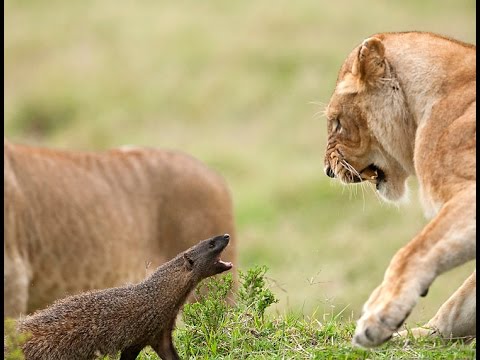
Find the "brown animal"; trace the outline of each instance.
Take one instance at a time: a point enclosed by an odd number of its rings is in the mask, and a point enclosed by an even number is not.
[[[374,290],[364,307],[352,343],[366,347],[377,346],[388,340],[403,323],[421,296],[425,296],[429,287],[437,276],[446,271],[475,258],[476,242],[475,203],[476,185],[476,46],[430,33],[407,32],[377,34],[365,40],[350,53],[340,70],[335,90],[326,109],[328,121],[328,142],[325,159],[325,171],[328,176],[337,178],[344,183],[360,182],[366,180],[374,183],[379,194],[388,201],[398,201],[406,196],[406,178],[415,174],[418,178],[422,202],[426,215],[432,218],[428,225],[393,257],[380,286]],[[435,333],[449,338],[475,335],[476,315],[476,276],[475,271],[441,308],[424,329],[415,329],[414,334],[418,335]]]
[[[45,307],[57,299],[87,290],[112,287],[140,281],[158,266],[193,244],[192,239],[206,238],[212,234],[226,232],[232,235],[233,243],[226,251],[225,260],[235,261],[235,235],[232,200],[227,185],[221,177],[196,159],[182,153],[149,148],[118,149],[102,152],[74,152],[13,144],[4,140],[4,317],[14,317]]]
[[[19,322],[17,330],[30,336],[22,348],[27,360],[88,360],[100,355],[114,355],[121,350],[121,360],[135,359],[141,350],[149,344],[162,359],[180,359],[172,342],[172,332],[178,312],[189,294],[201,280],[228,270],[232,268],[232,264],[220,260],[220,255],[229,242],[229,235],[225,234],[202,241],[161,266],[148,278],[139,284],[101,290],[79,294],[57,301],[47,309],[39,311]]]

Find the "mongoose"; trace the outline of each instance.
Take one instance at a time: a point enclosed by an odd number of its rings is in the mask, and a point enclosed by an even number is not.
[[[232,263],[220,260],[220,255],[229,243],[230,236],[226,234],[206,239],[178,255],[173,259],[161,266],[150,276],[138,284],[87,292],[61,299],[45,309],[19,320],[18,327],[19,332],[27,332],[32,335],[23,346],[26,360],[70,360],[93,359],[99,355],[114,355],[121,351],[121,360],[135,359],[144,346],[150,345],[163,360],[180,359],[172,342],[172,332],[178,312],[190,293],[201,280],[228,270],[232,268]]]

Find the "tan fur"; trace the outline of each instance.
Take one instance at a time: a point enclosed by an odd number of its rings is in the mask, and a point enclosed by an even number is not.
[[[367,180],[376,183],[378,193],[387,201],[399,201],[407,196],[406,180],[410,175],[417,175],[420,186],[420,193],[426,216],[433,218],[422,231],[394,256],[385,274],[383,282],[372,294],[364,306],[353,340],[354,344],[367,347],[376,346],[389,339],[402,324],[417,302],[439,274],[475,258],[476,166],[475,148],[476,144],[476,46],[430,33],[407,32],[377,34],[367,39],[348,56],[340,71],[336,88],[327,108],[328,128],[328,142],[325,159],[325,171],[329,176],[338,178],[345,183]],[[473,276],[453,295],[428,324],[444,337],[475,336],[475,276]]]
[[[192,245],[192,241],[219,233],[229,233],[232,237],[232,245],[226,250],[225,259],[235,261],[235,236],[232,201],[227,185],[221,177],[196,159],[181,153],[150,148],[97,152],[76,152],[17,145],[4,140],[4,316],[16,317],[44,307],[59,298],[91,289],[97,289],[137,282],[167,260]]]
[[[21,346],[27,360],[90,360],[99,355],[115,355],[120,350],[122,360],[134,360],[143,348],[150,345],[163,360],[175,360],[179,358],[172,341],[172,332],[178,312],[189,294],[202,279],[230,270],[233,265],[219,261],[219,257],[229,242],[229,234],[224,234],[205,240],[179,254],[173,259],[159,267],[151,276],[138,284],[82,293],[59,300],[47,308],[18,321],[17,327],[18,333],[24,333],[29,339]]]

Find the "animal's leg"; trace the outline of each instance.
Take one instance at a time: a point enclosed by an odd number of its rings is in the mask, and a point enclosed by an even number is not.
[[[120,360],[135,360],[143,348],[143,346],[135,345],[127,348],[122,351],[121,354]]]
[[[440,308],[434,317],[425,325],[421,327],[412,329],[410,331],[414,337],[434,335],[439,335],[447,339],[470,337],[476,336],[476,270],[466,280],[462,285]],[[398,336],[408,336],[407,330],[400,331]]]
[[[426,292],[431,284],[438,275],[450,269],[475,258],[476,242],[476,227],[475,218],[476,204],[474,200],[476,190],[474,184],[445,204],[434,219],[408,244],[397,252],[386,271],[382,284],[374,290],[369,299],[364,306],[362,315],[358,322],[352,344],[367,347],[377,346],[388,340],[403,323],[417,302],[419,297]]]
[[[180,359],[174,346],[172,340],[172,336],[173,322],[171,326],[167,326],[165,330],[163,331],[157,344],[155,344],[152,346],[162,360],[180,360]]]
[[[21,314],[26,314],[28,301],[28,291],[30,279],[29,272],[24,260],[20,256],[5,253],[4,258],[4,318],[9,317],[16,318]]]

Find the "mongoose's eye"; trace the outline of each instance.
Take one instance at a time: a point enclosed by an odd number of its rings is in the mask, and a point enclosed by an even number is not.
[[[214,241],[210,241],[209,244],[209,248],[213,248],[215,245]]]

